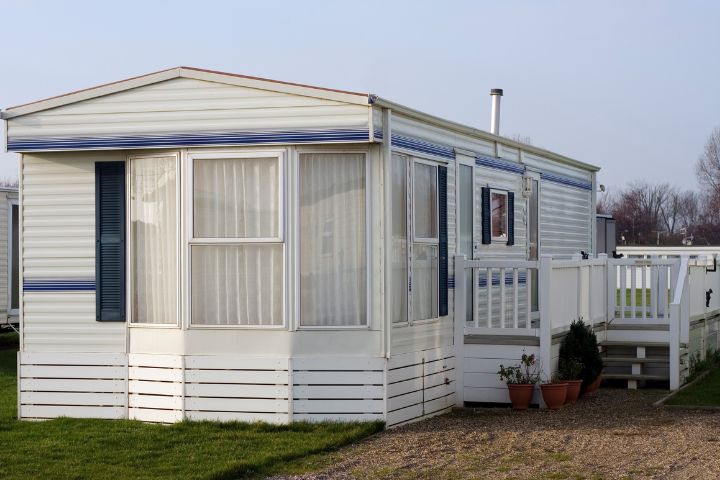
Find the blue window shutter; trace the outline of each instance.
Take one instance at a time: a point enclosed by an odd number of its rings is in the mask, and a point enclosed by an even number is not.
[[[514,245],[514,192],[508,192],[507,197],[507,235],[508,239],[507,241],[507,245],[510,246]]]
[[[482,203],[482,244],[491,244],[491,215],[490,192],[490,188],[486,187],[482,187],[481,191]]]
[[[439,224],[438,239],[439,243],[438,246],[439,252],[438,269],[439,301],[438,305],[440,317],[448,315],[448,245],[447,222],[447,167],[438,166],[438,201],[439,205],[438,214]]]
[[[125,162],[97,162],[95,166],[96,208],[96,321],[126,321],[125,304],[126,296],[125,283],[126,279],[125,260],[126,238],[125,219]]]

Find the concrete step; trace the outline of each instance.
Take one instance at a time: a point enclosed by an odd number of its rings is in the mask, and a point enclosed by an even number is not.
[[[669,363],[669,357],[665,356],[650,357],[642,358],[622,356],[603,356],[602,359],[604,363],[626,363],[630,364],[653,363]]]
[[[669,342],[665,341],[636,341],[632,340],[628,341],[624,340],[609,340],[611,339],[599,342],[600,346],[611,347],[615,346],[622,347],[669,347]]]
[[[607,330],[627,330],[650,331],[669,331],[669,324],[660,324],[656,323],[652,324],[640,324],[617,322],[612,322],[607,325]]]
[[[610,329],[605,332],[606,340],[609,341],[615,341],[634,342],[638,343],[645,342],[664,343],[668,342],[670,333],[669,331],[656,330],[639,330],[635,329],[631,330],[619,329]]]
[[[669,375],[659,375],[637,374],[608,373],[603,373],[602,378],[605,380],[634,380],[669,381]]]

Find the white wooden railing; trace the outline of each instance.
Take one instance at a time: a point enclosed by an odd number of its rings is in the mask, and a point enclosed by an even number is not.
[[[544,365],[551,365],[551,346],[553,334],[566,331],[573,320],[580,318],[593,325],[616,322],[626,324],[668,324],[670,332],[668,338],[670,350],[670,389],[680,388],[680,349],[688,343],[691,311],[698,308],[690,299],[689,258],[609,259],[604,254],[594,259],[582,259],[578,256],[568,259],[554,259],[550,256],[542,256],[539,261],[495,260],[469,260],[461,255],[455,257],[454,272],[455,286],[454,290],[455,344],[463,346],[465,335],[507,335],[539,337],[540,357]],[[537,309],[532,308],[533,283],[537,279]],[[472,289],[467,286],[468,278],[472,281]],[[720,282],[716,290],[720,297]],[[468,294],[472,295],[468,306]]]
[[[612,322],[616,319],[622,319],[622,323],[647,324],[665,324],[669,322],[670,313],[669,304],[674,295],[678,274],[679,259],[671,259],[654,257],[649,259],[634,258],[609,259],[608,292],[608,321]]]

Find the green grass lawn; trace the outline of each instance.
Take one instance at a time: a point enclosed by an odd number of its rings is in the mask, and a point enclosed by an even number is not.
[[[287,426],[273,426],[265,424],[186,422],[173,425],[153,425],[127,420],[115,421],[66,419],[38,422],[16,420],[16,350],[4,348],[0,352],[0,479],[31,478],[74,479],[87,478],[139,479],[172,478],[211,479],[251,478],[278,473],[298,473],[310,468],[317,468],[323,457],[313,455],[343,446],[380,430],[383,425],[376,423],[337,424],[333,423],[314,424],[298,423]]]
[[[720,407],[720,366],[716,365],[707,375],[694,384],[681,391],[669,399],[666,403],[672,405],[714,406]]]

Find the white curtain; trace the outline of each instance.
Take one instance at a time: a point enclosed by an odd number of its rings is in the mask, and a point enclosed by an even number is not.
[[[237,240],[236,244],[195,245],[191,246],[191,320],[193,324],[214,325],[264,325],[279,326],[283,324],[283,243],[241,243],[245,239],[270,239],[279,237],[279,166],[277,157],[259,158],[199,159],[194,161],[194,237],[199,238],[224,238]]]
[[[203,159],[194,161],[194,236],[200,238],[274,238],[279,236],[279,167],[277,158],[241,158],[239,159]]]
[[[345,153],[301,154],[299,187],[300,207],[300,324],[307,326],[360,326],[367,324],[367,275],[365,191],[365,154]]]
[[[143,323],[172,324],[177,322],[177,178],[175,157],[132,158],[131,163],[131,212],[133,303],[132,322]]]
[[[283,322],[283,244],[243,244],[241,245],[195,245],[191,246],[192,268],[191,289],[192,323],[207,325],[262,325],[281,326]]]
[[[408,277],[407,256],[407,158],[399,155],[393,155],[391,168],[392,176],[392,191],[391,195],[392,205],[392,218],[390,219],[392,231],[391,272],[392,278],[390,286],[391,290],[390,294],[392,299],[391,314],[392,322],[397,323],[407,322]]]
[[[413,316],[414,320],[420,320],[438,318],[438,246],[429,244],[415,243],[413,247]]]
[[[413,320],[420,320],[438,317],[438,252],[437,239],[438,235],[437,194],[437,167],[420,163],[415,163],[413,167],[413,203],[414,237],[416,241],[412,246],[412,294]]]
[[[414,230],[415,238],[437,238],[437,168],[433,166],[420,163],[415,163],[413,168],[414,182],[413,196],[414,220]]]

